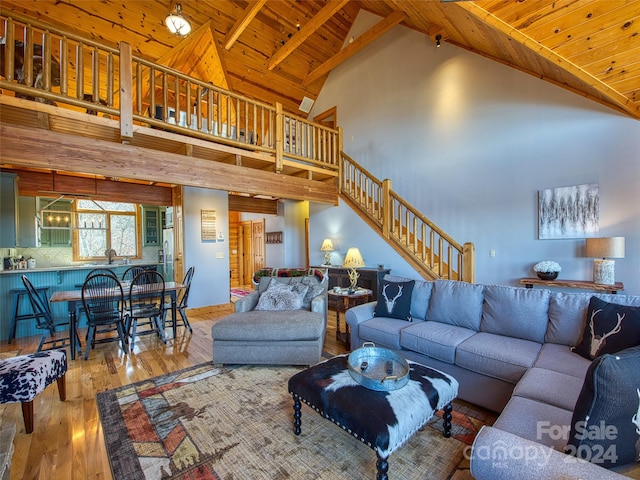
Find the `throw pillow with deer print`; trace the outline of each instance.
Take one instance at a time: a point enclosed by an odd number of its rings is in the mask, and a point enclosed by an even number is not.
[[[607,468],[618,467],[640,461],[640,345],[620,351],[615,354],[605,354],[598,357],[592,362],[587,372],[583,386],[575,407],[565,452]]]
[[[399,319],[409,321],[413,321],[410,310],[411,306],[411,299],[415,281],[413,280],[402,282],[394,282],[386,280],[382,280],[379,289],[377,300],[377,304],[374,312],[376,317],[386,317]]]
[[[607,302],[595,296],[590,298],[583,334],[581,340],[576,346],[572,347],[572,351],[590,360],[606,353],[615,353],[627,348],[640,345],[640,307],[625,306]]]

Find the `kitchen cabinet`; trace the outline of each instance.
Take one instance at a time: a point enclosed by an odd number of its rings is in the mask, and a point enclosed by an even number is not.
[[[0,247],[13,247],[17,246],[18,232],[18,187],[17,183],[18,177],[16,174],[0,172]]]
[[[38,247],[36,216],[36,197],[30,196],[18,196],[18,241],[17,245],[21,247]]]
[[[162,228],[160,212],[160,207],[142,206],[143,214],[143,246],[155,246],[160,245],[161,241]]]
[[[71,229],[67,228],[56,228],[50,229],[44,228],[40,228],[39,234],[40,238],[39,246],[44,247],[69,247],[71,244]],[[47,210],[54,211],[56,216],[66,214],[58,212],[69,212],[69,220],[71,217],[71,200],[60,199],[48,207]],[[39,209],[45,208],[54,199],[48,198],[39,198]],[[51,222],[42,217],[42,226],[51,225],[55,225],[55,221]],[[62,223],[67,226],[67,221]],[[43,217],[48,214],[42,213]]]

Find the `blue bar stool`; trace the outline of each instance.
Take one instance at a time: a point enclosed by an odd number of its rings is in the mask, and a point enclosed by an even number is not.
[[[15,338],[17,326],[17,322],[21,320],[36,319],[36,316],[33,311],[29,302],[27,290],[23,288],[10,289],[10,293],[13,299],[12,304],[12,315],[8,342],[10,345]],[[29,313],[19,313],[20,309],[20,301],[23,296],[27,299],[27,304],[29,307]],[[47,295],[48,287],[35,287],[36,291],[40,294]]]

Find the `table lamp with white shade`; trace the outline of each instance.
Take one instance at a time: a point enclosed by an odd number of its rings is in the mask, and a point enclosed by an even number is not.
[[[359,275],[356,270],[357,268],[364,267],[365,263],[359,249],[355,247],[348,248],[348,250],[343,263],[343,267],[348,268],[348,274],[350,282],[349,291],[351,293],[357,290],[357,282]]]
[[[325,252],[324,262],[323,266],[331,266],[331,253],[335,250],[331,239],[327,238],[322,241],[323,242],[321,246],[321,251]]]
[[[593,275],[593,282],[598,284],[611,285],[615,284],[615,261],[607,259],[616,258],[624,258],[625,254],[625,237],[603,237],[601,238],[586,238],[586,256],[594,258]]]

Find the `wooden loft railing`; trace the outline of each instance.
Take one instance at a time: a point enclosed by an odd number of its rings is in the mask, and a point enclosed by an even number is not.
[[[31,18],[0,9],[0,36],[4,39],[0,84],[3,93],[12,92],[17,96],[55,105],[119,119],[121,141],[133,138],[136,126],[148,126],[254,152],[260,152],[274,156],[273,171],[280,172],[294,166],[306,169],[308,179],[314,179],[316,174],[323,180],[337,176],[340,146],[340,131],[307,120],[283,111],[281,104],[268,104],[245,97],[133,55],[129,44],[122,42],[115,48],[61,30]]]
[[[473,282],[475,275],[474,243],[459,244],[392,190],[390,180],[379,180],[348,156],[341,152],[340,194],[350,205],[360,211],[367,222],[409,263],[427,279],[443,278]]]

